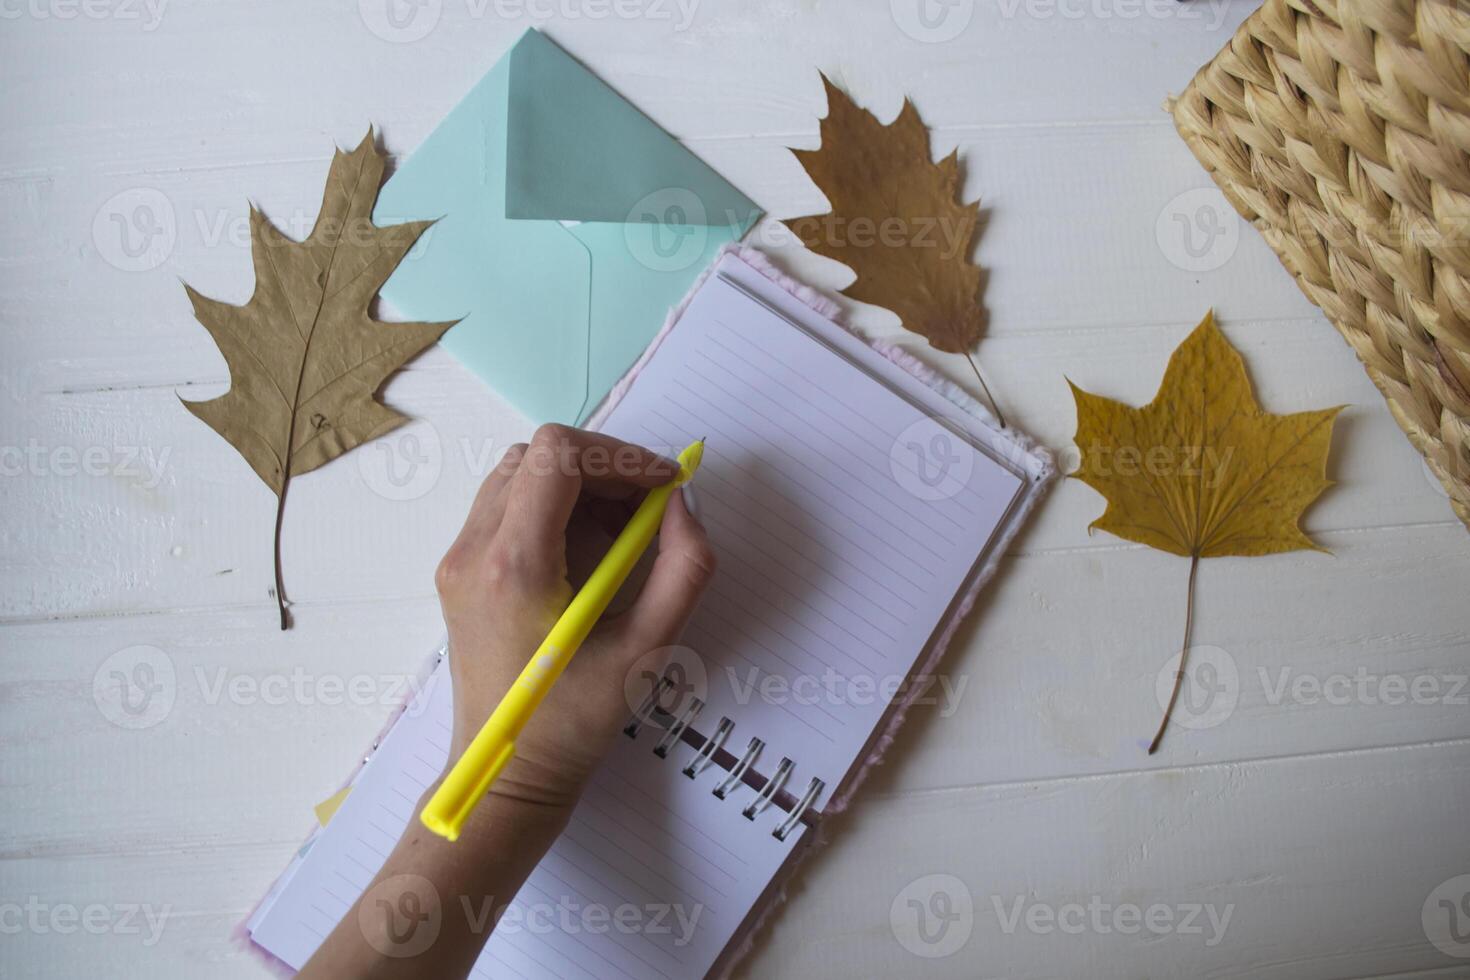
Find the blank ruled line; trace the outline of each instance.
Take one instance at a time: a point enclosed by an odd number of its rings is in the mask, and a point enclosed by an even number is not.
[[[596,803],[591,798],[584,796],[581,803],[605,817],[614,825],[626,831],[632,836],[653,848],[657,852],[673,859],[670,853],[661,849],[659,842],[650,840]],[[675,843],[707,865],[724,875],[732,881],[738,881],[738,876],[673,835],[665,833],[663,839]],[[686,867],[692,875],[693,870]]]
[[[588,896],[582,889],[578,888],[541,864],[537,870],[537,877],[542,874],[555,879],[567,888],[571,894],[561,897],[570,899],[573,894],[588,906],[599,904]],[[663,976],[668,977],[668,975],[623,943],[611,940],[612,932],[604,933],[615,947],[630,955]],[[685,965],[681,959],[640,934],[639,939],[682,966]],[[536,882],[535,877],[526,882],[527,887],[535,888],[552,901],[552,905],[558,905],[557,897]],[[607,958],[592,950],[598,957],[607,963]]]
[[[552,861],[563,862],[569,868],[581,874],[625,903],[632,904],[639,904],[635,899],[627,895],[619,889],[611,885],[582,866],[561,855],[554,846],[538,866],[535,873],[547,873],[573,887],[552,870]]]
[[[396,842],[398,838],[401,834],[402,830],[395,832],[384,828],[373,820],[369,819],[365,819],[365,823],[371,828],[382,834],[390,841]]]
[[[852,471],[840,460],[835,458],[778,420],[691,365],[686,365],[689,372],[714,387],[768,422],[797,442],[813,456],[822,459],[880,498],[883,504],[894,507],[917,524],[928,529],[942,539],[946,536],[946,532],[925,520],[921,513],[916,513],[905,505],[915,498],[896,497],[873,487],[865,478]],[[726,377],[739,382],[752,392],[779,408],[779,403],[756,385],[716,361],[702,350],[694,353],[716,368],[723,369]],[[866,460],[856,457],[877,473],[884,486],[895,484],[892,474],[884,472]],[[828,441],[819,428],[797,414],[789,416],[813,431],[821,441]],[[929,511],[937,514],[958,529],[963,529],[965,525],[937,507],[929,507]],[[864,437],[863,444],[871,446]]]
[[[716,611],[709,597],[716,597],[733,606],[745,617],[778,636],[788,644],[834,674],[845,683],[849,680],[849,676],[808,648],[799,643],[778,626],[770,622],[746,604],[725,592],[720,586],[718,574],[695,616],[696,621],[707,611],[731,628],[745,636],[757,645],[790,666],[800,674],[813,673],[812,665],[798,666],[755,638],[733,619]],[[771,609],[819,639],[830,648],[843,652],[840,648],[779,609]]]
[[[749,366],[761,376],[773,381],[794,397],[800,400],[861,439],[867,439],[867,435],[856,429],[842,416],[831,413],[818,402],[807,398],[799,388],[787,383],[774,373],[765,373],[759,367],[711,333],[708,337],[708,341]],[[730,336],[771,362],[777,369],[788,374],[796,374],[790,368],[726,323],[718,320],[713,321]],[[891,433],[879,423],[867,417],[853,406],[846,404],[836,392],[826,391],[825,396],[843,407],[845,412],[862,419],[867,424],[877,429],[892,443],[903,433]],[[983,496],[967,483],[961,486],[961,492],[969,495],[978,503],[983,503]],[[890,456],[889,463],[903,466],[908,474],[918,477],[922,476],[917,469],[898,463]],[[881,475],[881,469],[864,459],[863,461]]]
[[[614,865],[600,854],[566,832],[557,841],[557,846],[567,842],[582,851],[616,875],[653,897],[656,903],[668,904],[667,897],[659,890],[645,884]],[[686,890],[644,865],[642,870],[645,870],[662,880],[672,888],[690,898],[694,897]],[[568,862],[585,871],[585,865],[575,862],[571,858],[567,858]]]
[[[870,620],[848,602],[831,593],[817,583],[798,571],[786,560],[771,553],[756,542],[753,536],[740,533],[740,529],[731,527],[713,514],[709,516],[709,520],[730,531],[733,540],[745,543],[773,562],[778,567],[789,570],[804,583],[839,605],[847,612],[890,641],[896,641],[896,637]],[[832,579],[852,592],[859,598],[871,604],[871,600],[850,587],[843,580],[834,577]],[[904,619],[877,606],[872,606],[896,621],[901,628],[907,623]]]
[[[344,855],[347,859],[357,865],[369,874],[375,876],[381,870],[381,866],[374,868],[370,867],[352,854],[350,850],[345,850]]]
[[[800,674],[812,672],[812,665],[798,666],[766,645],[757,641],[731,618],[714,611],[709,597],[717,597],[737,609],[743,618],[750,620],[774,634],[818,664],[846,680],[847,675],[832,664],[798,642],[778,626],[760,615],[758,609],[767,608],[789,620],[833,649],[840,649],[781,610],[765,605],[762,597],[756,595],[756,608],[729,594],[720,587],[718,575],[696,614],[696,618],[703,615],[708,606],[710,613],[732,628],[741,632]]]
[[[894,550],[895,554],[903,555],[923,570],[923,564],[908,556],[906,551],[899,545],[895,544],[882,536],[878,532],[879,527],[887,527],[892,526],[896,530],[900,530],[897,526],[893,526],[883,518],[882,514],[875,514],[879,521],[879,525],[873,525],[873,523],[865,523],[855,517],[837,505],[835,501],[829,500],[825,500],[823,503],[828,511],[832,513],[839,514],[855,526],[862,530],[867,535],[871,536]],[[667,403],[676,408],[689,414],[700,426],[715,433],[719,437],[721,441],[739,450],[745,451],[746,455],[756,455],[747,450],[744,443],[738,438],[730,432],[728,428],[702,416],[696,411],[677,398],[673,394],[669,394],[666,398]],[[817,491],[809,486],[801,480],[796,478],[780,467],[768,457],[761,457],[761,461],[766,464],[767,468],[773,473],[777,473],[787,482],[791,483],[801,489],[808,500],[823,500],[822,491]],[[932,548],[915,539],[910,539],[914,544],[918,545],[931,553],[935,558],[939,558],[939,553]],[[778,490],[779,494],[787,500],[791,500],[786,493]],[[766,483],[766,487],[771,485],[765,480],[760,480],[761,483]],[[689,388],[681,382],[675,381],[679,385]],[[872,508],[865,508],[871,512],[872,514]],[[706,448],[706,454],[709,453],[709,448]],[[857,501],[860,506],[862,501]],[[654,413],[659,414],[655,409]]]
[[[643,980],[610,959],[576,932],[558,929],[557,934],[567,937],[579,945],[601,964],[614,970],[632,980]],[[553,908],[559,907],[557,897],[538,885],[533,877],[525,882],[522,890],[529,889],[539,892],[549,900]],[[634,954],[635,958],[667,980],[673,980],[665,973]],[[573,962],[578,968],[590,973],[586,966],[554,947],[550,947]],[[615,944],[625,952],[632,952],[622,948],[620,944]]]
[[[876,519],[898,526],[892,512],[881,510],[852,493],[843,483],[833,479],[813,464],[811,459],[800,456],[773,440],[765,440],[768,446],[796,463],[797,471],[810,474],[866,511]],[[755,407],[740,402],[739,398],[717,383],[689,368],[690,373],[699,377],[706,383],[730,397],[745,408],[776,426],[815,455],[814,451],[805,442]],[[920,519],[913,519],[913,524],[928,531],[942,543],[947,543],[950,535]],[[709,403],[699,391],[681,378],[676,378],[672,381],[690,395]],[[858,485],[876,494],[886,506],[894,503],[863,480],[847,473]],[[729,413],[721,413],[733,424],[738,424],[750,434],[756,434]],[[905,517],[911,516],[899,509]],[[917,537],[910,532],[909,537]]]
[[[605,980],[547,941],[545,937],[525,929],[512,932],[503,930],[494,934],[505,937],[507,943],[548,971],[552,971],[558,978],[566,975],[560,971],[555,971],[549,965],[533,956],[523,947],[510,941],[509,936],[525,937],[538,946],[547,950],[557,959],[563,960],[593,980]],[[525,903],[518,901],[511,904],[520,910],[521,921],[525,921],[526,917]],[[639,980],[613,964],[606,964],[630,980]]]
[[[887,571],[921,592],[923,586],[892,567],[886,559],[874,553],[815,513],[804,508],[781,490],[748,470],[732,457],[720,450],[706,446],[705,459],[699,474],[701,489],[712,479],[731,488],[732,492],[748,500],[752,496],[732,480],[720,473],[714,461],[725,462],[768,490],[793,510],[813,520],[833,533],[839,540],[877,562],[884,563]],[[789,526],[840,560],[846,562],[862,572],[861,568],[784,516],[768,510]],[[922,564],[895,550],[892,556],[907,560],[922,572],[932,575]],[[864,571],[863,573],[912,607],[914,606],[885,583]],[[640,428],[652,436],[655,441],[663,441],[659,432],[645,423],[640,423]],[[652,412],[668,423],[668,418],[654,408]],[[884,547],[893,548],[888,542],[877,539]],[[853,519],[843,514],[848,521],[857,524]]]
[[[562,852],[564,844],[571,844],[583,850],[587,850],[583,845],[564,835],[555,844],[549,856],[552,856],[616,894],[622,895],[622,891],[595,874],[585,863],[580,863]],[[632,889],[647,896],[647,901],[641,904],[659,904],[664,902],[666,896],[621,872],[596,855],[589,853]],[[633,902],[630,897],[626,901]]]
[[[629,783],[612,783],[612,777],[606,775],[606,768],[601,768],[592,775],[592,785],[602,787],[610,801],[635,813],[634,806],[618,794],[626,789],[637,789],[645,804],[652,804],[690,829],[742,864],[747,865],[751,862],[746,860],[705,832],[697,823],[692,823],[674,811],[664,802],[640,786],[633,786]]]
[[[668,949],[652,939],[650,933],[636,933],[636,939],[640,944],[667,958],[682,967],[686,965],[683,957],[677,951],[679,947]],[[611,944],[639,960],[652,969],[667,977],[655,964],[649,962],[635,949],[617,940]],[[596,903],[581,889],[553,873],[548,872],[551,876],[564,885],[589,906]],[[550,898],[556,897],[539,885],[535,886]],[[611,938],[616,930],[612,930],[605,934]]]
[[[902,530],[895,521],[891,514],[886,514],[874,507],[868,502],[859,500],[846,488],[828,476],[808,464],[808,461],[784,447],[773,442],[766,442],[767,447],[772,448],[776,453],[780,453],[797,465],[797,472],[804,473],[808,473],[815,478],[820,480],[847,499],[853,502],[873,516],[873,519],[888,523],[896,530]],[[709,407],[713,408],[700,392],[681,378],[676,378],[672,381],[686,392],[684,393],[690,395],[697,400]],[[669,403],[682,408],[702,423],[713,428],[714,424],[711,420],[702,418],[698,413],[674,398],[670,394]],[[722,412],[720,416],[732,425],[737,425],[749,435],[754,435],[748,428],[728,413]],[[817,491],[799,480],[792,478],[792,482],[799,483],[810,494],[819,494],[823,491]],[[945,536],[940,532],[929,527],[930,530],[942,539]],[[727,434],[722,438],[733,438]],[[938,558],[938,552],[934,551],[933,554]],[[772,469],[776,469],[775,464],[772,464]],[[929,550],[933,551],[932,544]],[[911,539],[914,535],[908,535]]]
[[[510,941],[508,934],[504,932],[492,933],[491,941],[499,941],[532,962],[548,975],[564,979],[565,973],[559,970],[555,970],[543,961],[532,955],[529,951]],[[510,906],[519,908],[518,904],[513,902]],[[520,914],[524,914],[523,908]]]
[[[773,598],[758,591],[743,579],[737,576],[729,576],[724,579],[740,586],[758,599],[761,607],[777,613],[807,633],[813,636],[852,661],[865,671],[872,673],[876,669],[848,650],[834,642],[794,616]],[[832,620],[798,596],[782,592],[781,597],[790,598],[828,621]],[[839,627],[856,641],[880,658],[886,661],[884,653],[856,636],[843,627]],[[733,601],[732,597],[720,590],[719,584],[722,580],[717,576],[711,591]],[[787,640],[792,641],[783,631],[777,630]],[[819,661],[828,666],[832,666],[824,661]]]
[[[785,491],[739,463],[734,454],[707,445],[704,449],[704,466],[700,466],[700,472],[704,473],[704,467],[709,467],[711,460],[723,461],[772,493],[792,510],[828,529],[842,541],[886,567],[890,571],[921,592],[926,588],[892,567],[892,559],[899,558],[912,566],[926,577],[932,579],[934,571],[890,541],[886,541],[870,527],[865,525],[836,506],[828,509],[828,513],[838,514],[862,533],[865,538],[870,538],[888,551],[888,556],[876,554],[839,527],[833,526],[816,507],[806,507],[800,502],[793,500]],[[679,431],[679,425],[657,408],[651,408],[647,411]],[[641,423],[641,428],[657,439],[660,434],[645,423]],[[704,428],[718,431],[716,427],[706,421]],[[772,472],[781,473],[781,469],[772,465]],[[670,398],[670,403],[678,407],[679,402]],[[740,487],[731,481],[731,486]],[[731,445],[739,446],[732,440]]]
[[[514,968],[509,962],[492,950],[487,947],[486,951],[490,957],[496,960],[504,967],[522,980],[530,980],[525,975]],[[471,973],[479,973],[486,977],[493,977],[487,968],[480,966],[477,961],[476,967]]]
[[[585,818],[574,814],[571,823],[579,823],[610,846],[615,853],[627,854],[628,850]],[[729,897],[725,893],[665,853],[654,848],[654,852],[660,856],[668,859],[670,863],[689,873],[691,877],[710,888],[722,897]],[[662,880],[691,899],[695,897],[692,893],[645,863],[640,862],[640,868]],[[591,850],[585,842],[577,840],[584,850]],[[570,837],[570,830],[565,833]]]
[[[619,829],[638,842],[722,898],[730,898],[729,893],[670,853],[630,831],[621,824],[613,824]],[[575,813],[571,819],[579,822],[593,833],[621,851],[626,851],[628,846],[619,844],[607,830],[599,826],[580,813]],[[669,881],[676,888],[680,888],[677,882]],[[687,896],[688,891],[681,888]]]
[[[387,853],[381,849],[375,846],[363,839],[359,838],[357,843],[368,850],[383,861],[387,860]]]
[[[768,575],[763,576],[759,567],[732,549],[727,549],[721,557],[732,559],[751,571],[755,580],[765,587],[776,590],[776,598],[766,597],[770,607],[784,611],[778,600],[785,599],[793,600],[848,636],[855,642],[886,661],[884,651],[820,609],[797,592],[784,588]],[[875,668],[849,653],[849,657],[871,673]],[[745,577],[733,578],[754,593],[754,587]]]
[[[391,818],[396,821],[400,822],[406,826],[408,820],[412,815],[412,809],[406,814],[397,812],[388,807],[386,803],[379,801],[374,805],[380,810],[387,814]]]
[[[834,422],[846,428],[859,439],[868,440],[870,433],[854,428],[847,418],[829,413],[818,403],[806,398],[798,387],[782,382],[777,374],[765,371],[710,331],[707,335],[708,341],[748,365],[761,376],[775,381],[791,394],[825,415]],[[888,430],[881,421],[868,417],[859,407],[845,403],[838,392],[823,390],[823,396],[839,405],[848,415],[862,420],[868,427],[881,433],[886,440],[893,441],[899,433]],[[770,361],[776,369],[793,374],[797,373],[730,325],[719,319],[711,321],[731,338],[735,339],[748,349]]]
[[[668,980],[672,980],[669,975],[633,949],[612,939],[613,932],[603,933],[612,946],[623,951]],[[579,889],[549,871],[544,871],[545,874],[559,881],[588,906],[597,904]],[[551,900],[553,906],[559,906],[558,897],[536,882],[536,875],[526,881],[526,886],[535,889]],[[683,960],[658,946],[643,936],[638,936],[645,944],[683,966]],[[577,940],[601,961],[622,970],[599,951],[587,943]],[[572,898],[571,894],[561,898]]]
[[[815,725],[806,717],[783,702],[775,701],[770,703],[816,734],[830,742],[836,744],[833,736]],[[702,624],[695,621],[690,626],[709,637],[724,649],[750,662],[736,647],[721,639]],[[802,707],[811,707],[837,724],[839,729],[845,727],[843,721],[819,703],[813,703]],[[784,679],[789,687],[792,679],[763,668],[753,662],[751,666],[758,674]],[[841,676],[834,671],[833,676]]]
[[[366,886],[366,882],[360,883],[354,881],[346,875],[339,869],[333,868],[333,873],[349,885],[352,890],[360,895]]]
[[[802,536],[826,553],[831,560],[843,564],[886,591],[910,610],[916,609],[916,604],[906,598],[886,582],[854,563],[848,558],[788,519],[772,511],[767,511],[785,524],[791,530]],[[702,496],[708,496],[721,504],[725,508],[776,539],[785,542],[782,532],[775,531],[760,522],[758,515],[751,514],[738,508],[721,494],[716,494],[708,484],[711,479],[724,486],[730,486],[738,494],[740,489],[712,468],[709,472],[700,471],[701,484],[697,492]],[[863,593],[859,593],[872,602],[877,602]],[[796,551],[796,547],[788,542],[787,546]],[[807,558],[811,562],[819,564],[815,559]]]

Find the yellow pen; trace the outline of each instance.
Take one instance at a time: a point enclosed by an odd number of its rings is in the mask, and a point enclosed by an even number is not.
[[[688,446],[678,457],[680,470],[674,481],[649,491],[637,510],[555,624],[505,696],[422,810],[421,819],[426,828],[451,841],[456,841],[465,821],[514,754],[515,740],[607,607],[658,531],[672,491],[688,482],[701,462],[704,444],[703,439]]]

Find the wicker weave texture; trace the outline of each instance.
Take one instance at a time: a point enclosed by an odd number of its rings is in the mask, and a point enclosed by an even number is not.
[[[1179,133],[1237,210],[1256,226],[1299,283],[1353,347],[1399,423],[1446,489],[1456,514],[1470,527],[1470,0],[1266,0],[1172,105]]]

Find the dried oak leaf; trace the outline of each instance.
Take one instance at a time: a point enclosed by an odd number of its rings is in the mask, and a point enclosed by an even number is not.
[[[809,249],[852,267],[857,279],[842,291],[851,298],[893,310],[906,328],[926,338],[934,348],[950,353],[967,353],[979,340],[985,325],[982,270],[968,261],[979,217],[979,200],[966,204],[958,200],[960,177],[957,150],[936,163],[930,157],[929,135],[913,104],[906,99],[897,118],[886,127],[823,76],[829,112],[820,122],[821,146],[814,150],[792,150],[802,166],[828,199],[831,212],[788,219],[785,223]]]
[[[1097,490],[1108,500],[1104,514],[1090,526],[1177,555],[1191,557],[1184,643],[1173,694],[1149,752],[1156,751],[1180,689],[1192,626],[1194,586],[1200,557],[1256,556],[1302,549],[1324,550],[1301,531],[1300,515],[1331,483],[1325,472],[1333,425],[1341,406],[1280,416],[1263,411],[1254,398],[1242,359],[1208,314],[1172,355],[1157,395],[1140,409],[1072,387],[1078,414],[1076,441],[1082,457],[1073,476]]]
[[[276,594],[283,630],[288,624],[281,576],[280,531],[289,481],[402,424],[408,418],[376,400],[376,392],[389,374],[439,339],[452,323],[384,323],[371,318],[368,304],[430,222],[414,222],[379,228],[371,220],[386,162],[370,131],[351,153],[335,150],[317,220],[308,238],[300,243],[283,236],[253,204],[249,213],[256,289],[247,304],[236,306],[210,299],[185,284],[196,318],[207,329],[229,366],[231,386],[224,396],[183,405],[233,446],[278,497],[275,537]]]

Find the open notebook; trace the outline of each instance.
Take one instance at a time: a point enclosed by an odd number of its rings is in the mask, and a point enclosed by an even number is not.
[[[474,976],[666,979],[701,977],[728,968],[732,943],[751,928],[785,869],[810,848],[824,813],[855,784],[894,711],[920,688],[905,681],[931,665],[986,568],[1051,474],[1049,460],[990,426],[835,323],[733,252],[723,257],[593,424],[624,439],[666,450],[708,437],[694,493],[721,564],[669,672],[656,679],[556,845],[535,871],[485,945]],[[368,885],[447,759],[451,706],[449,673],[442,663],[354,778],[351,792],[329,824],[309,841],[246,925],[255,944],[298,969]]]

